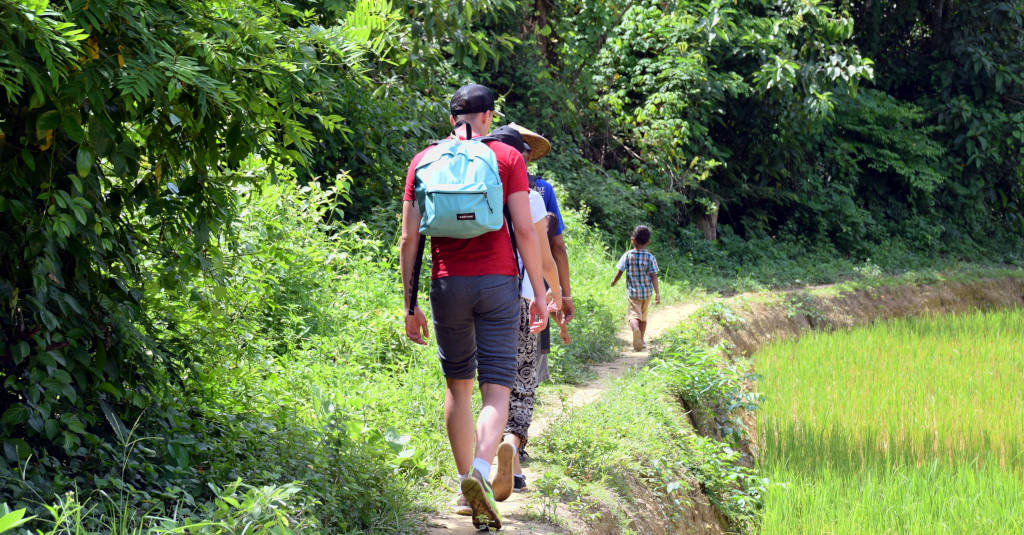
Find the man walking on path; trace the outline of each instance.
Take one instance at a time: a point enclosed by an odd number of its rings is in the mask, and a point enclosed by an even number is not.
[[[501,522],[489,483],[490,466],[507,419],[510,389],[517,374],[516,350],[519,327],[519,284],[518,271],[507,223],[501,229],[468,239],[433,237],[431,241],[432,266],[430,300],[439,358],[446,381],[444,419],[461,484],[460,513],[471,512],[474,526],[500,528]],[[485,141],[495,155],[502,186],[504,205],[508,208],[525,270],[530,276],[536,298],[529,305],[529,320],[533,333],[542,329],[547,321],[538,239],[531,221],[525,163],[518,151],[498,141]],[[416,168],[429,147],[415,156],[408,169],[403,205],[400,261],[406,314],[406,335],[415,342],[425,345],[428,332],[425,317],[418,306],[410,309],[413,291],[413,268],[420,236],[421,212],[415,200]],[[450,100],[450,121],[458,136],[476,137],[488,134],[494,114],[494,95],[487,87],[474,84],[461,87]],[[474,426],[471,402],[474,377],[478,375],[483,405]]]

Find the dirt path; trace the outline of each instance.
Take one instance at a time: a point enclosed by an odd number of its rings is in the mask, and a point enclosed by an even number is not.
[[[556,417],[597,400],[608,387],[609,383],[632,369],[645,365],[649,359],[649,351],[634,352],[631,347],[631,333],[626,325],[617,335],[621,346],[621,354],[616,360],[594,366],[597,377],[591,381],[575,388],[567,395],[549,394],[538,399],[535,418],[530,427],[531,436],[538,436],[545,432]],[[506,501],[499,504],[504,526],[500,533],[509,534],[544,534],[577,532],[573,527],[559,526],[546,521],[540,513],[541,507],[532,485],[522,492],[515,492]],[[665,332],[685,319],[699,307],[695,303],[682,303],[673,305],[657,306],[651,305],[647,333],[648,342],[655,340]],[[468,517],[445,513],[426,518],[425,533],[435,535],[477,534]],[[527,464],[522,468],[528,483],[537,481],[543,473]]]

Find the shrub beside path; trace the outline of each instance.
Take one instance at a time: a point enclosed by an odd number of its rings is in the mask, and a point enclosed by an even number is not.
[[[612,381],[631,370],[644,366],[650,358],[649,351],[631,351],[631,333],[625,324],[617,336],[621,346],[620,356],[612,361],[595,365],[591,368],[598,375],[595,379],[574,388],[566,394],[544,396],[538,400],[535,417],[530,429],[533,437],[543,434],[555,418],[572,410],[596,401]],[[514,492],[506,501],[498,503],[503,523],[502,534],[532,534],[575,533],[581,530],[554,524],[543,517],[534,484],[543,474],[528,465],[522,467],[528,482],[527,490],[520,492]],[[652,305],[649,314],[647,337],[649,342],[657,339],[666,331],[680,323],[696,311],[699,305],[694,303],[680,303],[672,305]],[[426,517],[424,524],[424,533],[431,535],[455,535],[480,533],[472,526],[469,517],[444,512]]]

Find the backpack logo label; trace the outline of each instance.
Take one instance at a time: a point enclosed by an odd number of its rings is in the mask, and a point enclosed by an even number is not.
[[[477,218],[476,217],[475,213],[460,213],[456,215],[457,220],[462,221],[470,220],[474,220]]]

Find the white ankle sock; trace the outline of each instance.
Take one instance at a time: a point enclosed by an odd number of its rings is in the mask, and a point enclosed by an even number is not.
[[[458,474],[459,479],[460,483],[465,480],[468,476],[470,474]]]
[[[489,462],[481,458],[475,458],[473,461],[473,468],[479,471],[484,481],[489,481],[489,477],[491,466]]]

